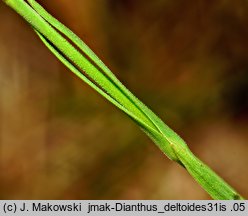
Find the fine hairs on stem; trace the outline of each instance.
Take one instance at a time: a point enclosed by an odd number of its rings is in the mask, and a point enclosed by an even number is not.
[[[100,94],[117,107],[139,125],[142,130],[148,135],[165,155],[170,159],[176,162],[185,168],[188,172],[202,187],[213,199],[226,200],[243,199],[238,193],[211,169],[193,154],[183,139],[179,136],[171,129],[155,114],[126,88],[115,76],[110,70],[94,53],[82,40],[69,29],[51,15],[40,5],[34,0],[2,0],[28,22],[42,41],[55,56],[79,78],[89,85]]]

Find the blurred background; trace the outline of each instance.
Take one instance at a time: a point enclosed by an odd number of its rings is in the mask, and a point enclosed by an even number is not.
[[[186,140],[192,151],[211,167],[244,196],[248,198],[248,156],[248,15],[248,1],[204,0],[193,1],[173,0],[156,0],[152,1],[134,0],[74,0],[46,1],[38,1],[50,12],[80,36],[100,57],[126,86]],[[39,40],[30,27],[14,12],[1,2],[0,7],[0,168],[0,199],[206,199],[210,198],[183,168],[166,158],[152,142],[129,118],[68,71],[46,48]]]

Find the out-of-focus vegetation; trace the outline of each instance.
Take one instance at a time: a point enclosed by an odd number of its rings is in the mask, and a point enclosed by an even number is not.
[[[68,72],[42,45],[29,28],[12,12],[0,3],[0,83],[0,160],[1,171],[0,182],[1,198],[6,199],[133,199],[204,199],[209,198],[182,168],[168,160],[139,130],[129,119]],[[83,38],[123,82],[127,86],[177,131],[181,134],[195,152],[247,198],[248,192],[246,184],[248,176],[246,169],[248,148],[247,144],[248,132],[247,116],[248,112],[247,38],[248,34],[246,27],[248,23],[247,11],[248,5],[247,1],[197,1],[174,1],[160,0],[152,1],[108,0],[104,1],[96,0],[72,1],[64,0],[59,2],[53,1],[40,1],[52,13]],[[139,76],[143,77],[142,82],[136,82]]]

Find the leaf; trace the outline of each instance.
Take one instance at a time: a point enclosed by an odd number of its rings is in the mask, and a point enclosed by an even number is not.
[[[170,159],[182,165],[197,182],[215,199],[243,199],[237,192],[192,153],[182,138],[171,129],[155,114],[126,88],[116,77],[110,70],[96,55],[82,40],[69,29],[48,13],[43,7],[33,0],[27,0],[28,4],[23,0],[5,0],[4,2],[11,7],[25,19],[33,28],[41,40],[56,57],[78,77],[89,85],[100,94],[125,113],[138,124],[141,128]]]

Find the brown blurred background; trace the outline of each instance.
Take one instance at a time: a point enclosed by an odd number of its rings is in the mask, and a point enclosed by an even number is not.
[[[74,0],[46,1],[39,1],[55,16],[79,35],[103,60],[112,70],[122,82],[186,140],[193,152],[209,165],[244,196],[248,198],[248,156],[248,15],[248,1],[204,0],[193,1],[173,0],[156,0],[152,1],[134,0]],[[168,160],[133,122],[89,87],[74,76],[44,47],[32,30],[17,14],[0,2],[0,168],[0,199],[209,199],[209,197],[191,177],[178,165]]]

